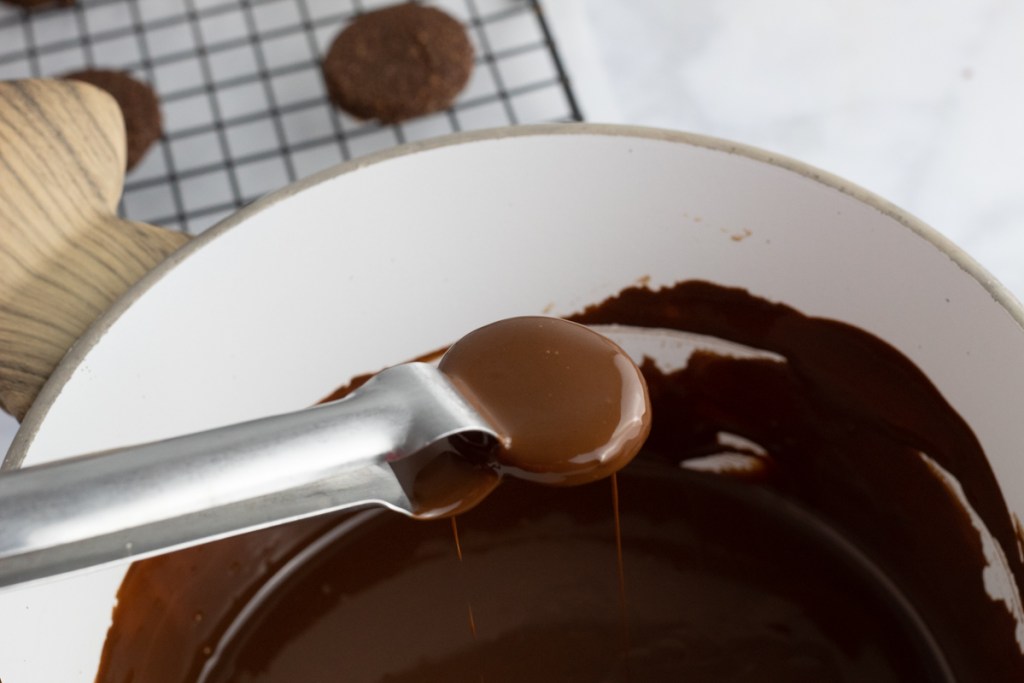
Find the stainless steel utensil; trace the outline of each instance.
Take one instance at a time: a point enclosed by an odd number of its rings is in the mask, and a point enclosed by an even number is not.
[[[385,370],[344,399],[305,410],[162,441],[93,454],[0,475],[0,587],[127,558],[137,558],[324,512],[375,504],[412,515],[415,503],[388,464],[455,435],[498,440],[498,434],[434,366],[413,362]]]

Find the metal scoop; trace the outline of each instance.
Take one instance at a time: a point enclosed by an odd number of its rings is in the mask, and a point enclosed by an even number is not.
[[[490,423],[471,406],[438,369],[422,363],[411,363],[384,370],[344,399],[305,410],[153,443],[112,450],[0,475],[0,587],[129,558],[137,558],[320,513],[375,503],[412,516],[417,506],[388,464],[450,438],[464,435],[469,441],[497,443],[499,436]]]

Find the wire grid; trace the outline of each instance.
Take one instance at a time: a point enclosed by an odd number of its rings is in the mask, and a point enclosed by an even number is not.
[[[197,234],[261,195],[334,164],[399,144],[459,131],[525,123],[582,119],[537,0],[432,0],[423,3],[444,10],[465,24],[477,55],[470,82],[449,110],[390,126],[358,120],[334,108],[327,99],[319,62],[336,34],[358,14],[392,4],[396,0],[79,0],[77,6],[29,12],[0,3],[0,80],[55,76],[91,67],[127,70],[153,86],[160,99],[166,134],[127,177],[121,212],[128,218]]]

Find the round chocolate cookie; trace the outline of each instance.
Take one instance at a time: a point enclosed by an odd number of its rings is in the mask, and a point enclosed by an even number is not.
[[[142,158],[151,145],[162,136],[162,123],[157,96],[150,86],[135,79],[127,72],[108,70],[91,69],[68,74],[64,78],[81,81],[103,89],[115,98],[121,109],[125,123],[127,141],[126,170],[131,170]]]
[[[323,60],[323,71],[328,91],[333,102],[342,109],[358,117],[391,123],[427,114],[448,107],[466,83],[473,67],[473,50],[463,25],[440,10],[408,3],[375,11],[359,16],[337,36]]]

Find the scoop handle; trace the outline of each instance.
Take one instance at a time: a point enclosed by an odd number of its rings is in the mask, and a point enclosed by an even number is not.
[[[121,560],[134,559],[325,512],[376,503],[410,515],[416,511],[416,487],[409,491],[389,464],[456,435],[482,435],[496,442],[499,435],[437,368],[421,363],[409,363],[384,370],[346,398],[313,408],[166,440],[36,466],[0,475],[0,587]]]
[[[189,239],[186,235],[119,218],[116,212],[124,181],[126,140],[121,112],[113,97],[93,86],[75,81],[27,80],[0,83],[0,408],[22,420],[45,382],[71,345],[109,305],[147,272]]]

